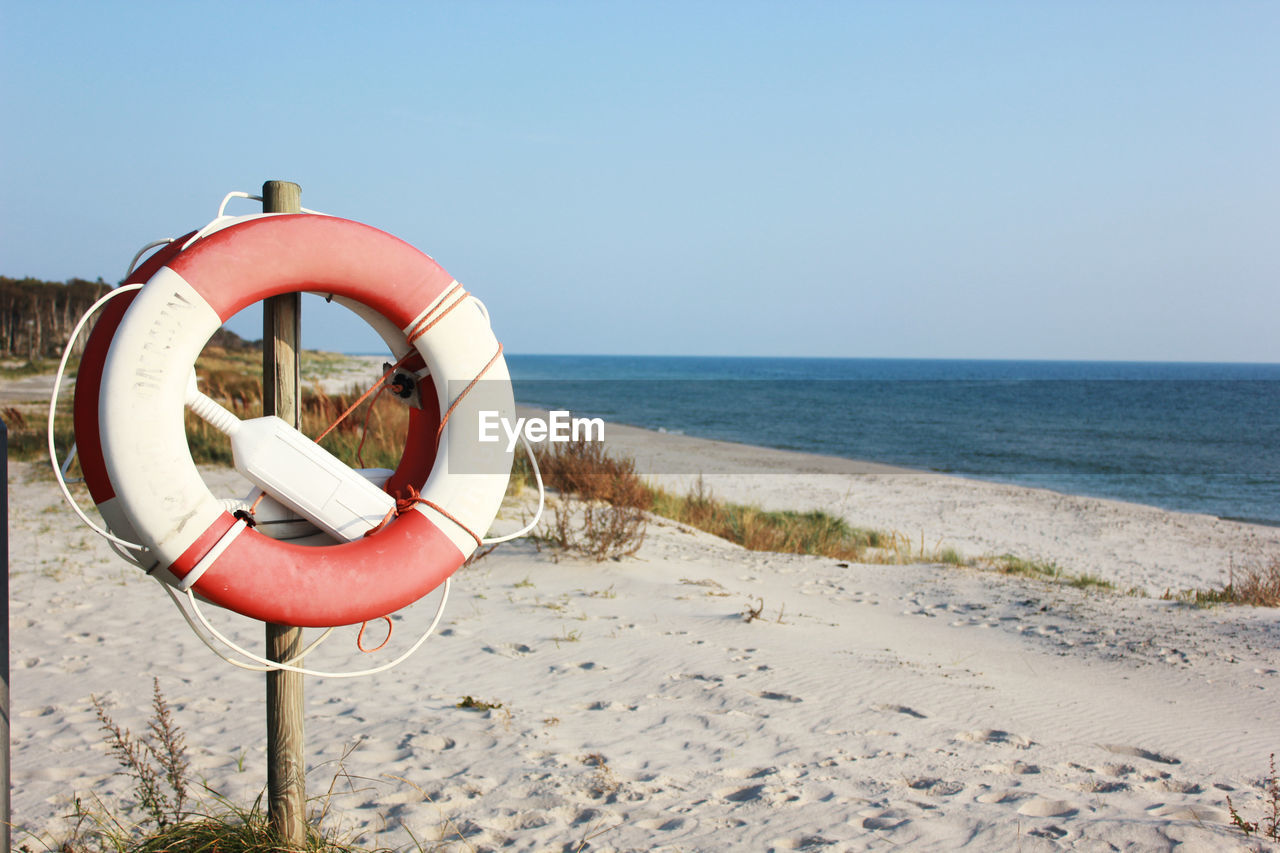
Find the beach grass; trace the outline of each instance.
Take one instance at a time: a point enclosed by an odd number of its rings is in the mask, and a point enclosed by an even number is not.
[[[52,853],[245,853],[275,853],[290,849],[319,853],[355,853],[374,849],[359,843],[361,837],[323,824],[328,811],[327,797],[319,798],[320,807],[305,824],[305,838],[301,846],[291,846],[271,823],[262,806],[261,794],[248,808],[238,806],[192,780],[184,733],[161,689],[158,677],[153,680],[152,716],[141,736],[113,720],[105,702],[97,696],[90,697],[106,746],[119,768],[118,773],[132,780],[127,799],[112,806],[95,799],[92,807],[76,796],[68,836],[52,843],[44,839],[31,839]],[[200,789],[207,795],[207,804],[192,802]],[[35,853],[29,842],[16,847],[25,853]]]
[[[700,477],[683,496],[648,483],[636,472],[634,459],[613,456],[599,443],[580,440],[536,447],[535,453],[544,483],[560,493],[560,500],[553,512],[552,533],[543,539],[601,559],[635,552],[643,538],[642,513],[651,513],[707,532],[751,550],[820,555],[845,560],[868,559],[870,549],[882,548],[894,538],[880,532],[852,527],[845,520],[822,511],[776,511],[716,499]],[[513,468],[513,478],[527,488],[533,485],[532,469],[522,457]],[[584,523],[575,528],[569,516],[572,511],[586,515]],[[608,505],[625,512],[601,515],[600,505]],[[618,539],[621,543],[604,548],[608,539]]]
[[[1230,566],[1227,584],[1217,588],[1195,588],[1178,591],[1166,590],[1161,597],[1165,600],[1180,601],[1199,607],[1209,607],[1221,604],[1254,606],[1259,607],[1280,607],[1280,554],[1267,560],[1239,566]]]
[[[1055,582],[1082,589],[1088,588],[1111,590],[1115,586],[1109,581],[1094,574],[1069,572],[1054,562],[1029,560],[1009,554],[979,559],[977,564],[999,573]]]

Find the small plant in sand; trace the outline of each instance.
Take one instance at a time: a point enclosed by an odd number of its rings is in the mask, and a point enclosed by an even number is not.
[[[990,569],[1002,574],[1019,576],[1059,583],[1081,589],[1091,588],[1104,589],[1113,589],[1114,585],[1105,579],[1088,573],[1073,573],[1067,571],[1054,562],[1023,559],[1010,554],[982,558],[979,562]]]
[[[1206,607],[1218,604],[1244,605],[1266,607],[1280,607],[1280,555],[1274,555],[1265,563],[1229,567],[1228,583],[1219,589],[1188,589],[1176,593],[1166,589],[1161,599],[1187,602],[1198,607]]]
[[[614,775],[604,756],[599,753],[592,753],[582,758],[582,762],[586,767],[595,768],[587,783],[588,794],[595,799],[607,798],[616,793],[621,783]]]
[[[577,630],[570,630],[565,628],[560,635],[555,636],[552,639],[558,649],[562,642],[567,643],[575,643],[580,641],[582,637],[581,631]]]
[[[150,822],[160,829],[181,822],[185,816],[190,784],[187,778],[189,766],[184,737],[174,718],[170,707],[162,695],[158,678],[153,681],[153,715],[148,733],[139,738],[117,724],[110,716],[103,701],[94,695],[91,699],[106,742],[121,768],[118,772],[134,780],[135,808],[146,816],[140,826]]]
[[[1269,774],[1264,783],[1264,807],[1267,812],[1259,821],[1247,821],[1239,813],[1232,802],[1230,796],[1226,798],[1232,822],[1248,837],[1255,835],[1274,841],[1280,841],[1280,779],[1277,775],[1274,752],[1269,758]]]
[[[481,711],[498,710],[503,708],[503,703],[499,702],[493,702],[477,699],[469,695],[462,698],[456,705],[458,708]]]
[[[153,715],[141,737],[115,722],[103,701],[94,695],[92,701],[107,747],[121,769],[117,773],[132,779],[131,800],[115,812],[95,796],[92,807],[76,795],[68,836],[52,842],[32,835],[32,841],[49,853],[278,853],[289,848],[263,810],[261,796],[247,809],[235,805],[202,786],[198,786],[212,803],[194,805],[192,794],[196,786],[189,777],[190,769],[184,736],[156,679],[153,683]],[[319,817],[308,822],[303,850],[313,853],[363,853],[370,849],[358,843],[358,835],[320,827],[332,789],[318,811]],[[35,853],[30,843],[16,846],[23,853]]]
[[[750,623],[757,621],[767,622],[771,621],[763,615],[765,607],[764,602],[762,598],[757,598],[754,604],[749,601],[744,606],[740,614],[745,622]],[[778,614],[773,621],[779,625],[785,624],[784,620],[785,608],[785,603],[779,606]]]
[[[763,599],[757,599],[756,604],[753,606],[750,602],[745,605],[742,612],[742,616],[745,622],[750,623],[763,617],[764,606]]]
[[[577,441],[539,447],[536,453],[545,484],[560,491],[559,498],[553,503],[551,521],[540,539],[566,551],[575,552],[599,561],[622,558],[634,554],[642,544],[647,522],[645,510],[651,502],[651,492],[635,472],[634,460],[611,457],[599,442]]]
[[[598,562],[608,559],[620,559],[634,554],[642,546],[646,525],[645,513],[637,508],[612,504],[597,500],[581,500],[571,494],[562,494],[552,505],[552,517],[548,530],[539,537],[544,541],[566,551],[582,554]]]

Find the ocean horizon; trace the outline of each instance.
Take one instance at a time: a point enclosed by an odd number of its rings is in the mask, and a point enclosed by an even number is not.
[[[672,433],[845,458],[1125,501],[1255,523],[1280,526],[1280,364],[1260,363],[676,356],[507,355],[517,402]]]
[[[1133,502],[1251,522],[1280,526],[1280,364],[1072,361],[515,355],[507,357],[518,402],[647,428],[773,448],[821,454]]]

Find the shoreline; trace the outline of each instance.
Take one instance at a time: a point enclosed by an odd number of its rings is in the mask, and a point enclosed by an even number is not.
[[[1280,527],[1229,520],[1205,514],[1179,512],[1154,506],[811,454],[665,433],[606,421],[605,444],[610,451],[634,458],[638,473],[655,484],[681,494],[700,477],[716,497],[769,510],[825,510],[854,526],[882,530],[918,544],[924,558],[950,546],[969,559],[1011,554],[1020,558],[1056,564],[1069,572],[1101,577],[1123,590],[1135,588],[1152,595],[1223,584],[1234,567],[1280,554]],[[517,405],[521,415],[544,411]],[[1151,530],[1131,537],[1127,530]]]

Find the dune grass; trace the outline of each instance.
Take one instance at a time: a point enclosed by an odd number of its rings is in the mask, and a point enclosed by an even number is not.
[[[1055,582],[1082,589],[1092,588],[1110,590],[1115,588],[1111,582],[1096,575],[1085,573],[1070,573],[1052,561],[1040,561],[1028,560],[1009,554],[999,556],[979,559],[976,563],[1002,574],[1013,575]]]
[[[871,555],[870,550],[890,546],[896,538],[873,530],[856,529],[842,519],[822,511],[775,511],[716,499],[700,478],[682,496],[645,482],[636,471],[633,459],[611,456],[599,442],[578,441],[539,446],[534,450],[545,484],[561,493],[561,500],[553,516],[554,534],[549,538],[556,543],[593,556],[601,550],[595,540],[611,534],[626,541],[612,548],[605,556],[633,553],[643,539],[643,513],[650,513],[694,527],[752,550],[825,556],[845,560],[881,559],[881,555]],[[526,487],[533,486],[532,472],[526,460],[518,459],[512,476]],[[573,529],[566,519],[570,511],[589,514],[585,525]],[[606,519],[592,519],[603,505],[616,508]],[[620,525],[619,516],[628,524],[623,536],[608,524]]]
[[[1160,598],[1167,600],[1186,602],[1198,607],[1208,607],[1220,604],[1241,605],[1260,607],[1280,607],[1280,554],[1266,560],[1240,566],[1232,565],[1229,570],[1228,582],[1220,588],[1202,588],[1188,589],[1177,592],[1166,590]]]

